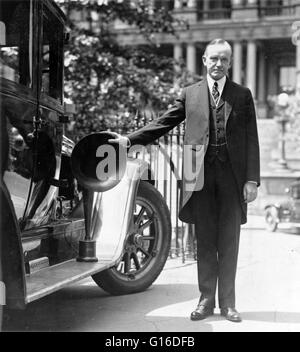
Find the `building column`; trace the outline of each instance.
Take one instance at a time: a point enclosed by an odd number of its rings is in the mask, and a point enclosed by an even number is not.
[[[183,53],[182,44],[180,43],[176,43],[175,45],[174,43],[173,52],[173,56],[174,60],[178,61],[183,57]]]
[[[233,68],[232,66],[233,72],[233,81],[239,84],[243,83],[242,82],[242,43],[239,41],[235,41],[233,44]]]
[[[188,43],[187,46],[187,59],[186,57],[187,68],[188,70],[194,73],[196,72],[196,48],[194,43]]]
[[[267,118],[268,114],[268,109],[266,101],[266,61],[265,52],[263,46],[260,46],[258,66],[258,78],[257,101],[258,99],[257,106],[257,116],[260,118]]]
[[[254,98],[256,98],[256,45],[255,41],[249,41],[247,44],[247,69],[246,82],[247,86],[251,91]]]
[[[258,70],[259,74],[258,79],[258,101],[263,103],[265,102],[266,94],[266,78],[265,74],[266,68],[266,64],[265,53],[263,48],[260,49],[259,58],[259,66]]]
[[[277,95],[278,93],[278,70],[277,66],[274,61],[269,59],[268,62],[268,91],[269,95]]]

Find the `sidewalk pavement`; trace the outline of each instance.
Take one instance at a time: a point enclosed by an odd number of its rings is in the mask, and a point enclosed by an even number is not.
[[[246,224],[242,225],[242,229],[265,229],[266,227],[266,223],[263,215],[248,215]]]
[[[171,304],[162,305],[159,309],[155,309],[146,315],[145,320],[156,320],[155,327],[161,331],[184,331],[239,332],[300,332],[300,236],[292,233],[277,232],[273,233],[264,230],[264,217],[250,216],[247,224],[243,226],[241,234],[239,258],[236,285],[236,306],[244,320],[240,323],[227,322],[219,313],[219,309],[215,308],[215,315],[204,320],[193,322],[189,320],[189,314],[196,307],[198,300],[197,275],[197,266],[195,261],[189,259],[183,264],[181,258],[172,259],[168,260],[164,270],[154,285],[159,289],[167,282],[166,293],[169,297]],[[177,291],[178,301],[171,303],[175,288]]]
[[[186,336],[191,332],[300,332],[300,236],[287,232],[268,232],[261,228],[261,218],[250,217],[247,227],[242,227],[236,283],[236,306],[244,320],[240,323],[229,322],[219,314],[219,309],[215,308],[215,315],[201,321],[190,321],[190,315],[198,303],[199,294],[197,282],[197,262],[189,258],[182,264],[182,257],[168,259],[164,269],[150,288],[137,294],[118,296],[111,296],[97,287],[91,278],[86,279],[32,303],[28,305],[26,311],[18,311],[11,322],[9,330],[35,331],[112,332],[150,332],[151,336],[163,332],[186,332]]]

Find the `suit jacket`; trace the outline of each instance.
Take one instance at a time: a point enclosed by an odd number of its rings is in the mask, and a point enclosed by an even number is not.
[[[184,140],[185,151],[183,159],[183,174],[181,200],[181,206],[179,216],[181,221],[194,223],[190,206],[189,200],[193,192],[201,190],[204,183],[204,157],[209,141],[209,93],[206,79],[200,82],[185,88],[180,96],[172,107],[166,111],[163,115],[146,126],[128,135],[132,144],[147,145],[166,133],[180,123],[186,119],[186,126]],[[253,99],[250,90],[227,79],[222,95],[225,102],[225,119],[226,137],[228,152],[240,197],[242,212],[241,224],[247,221],[247,205],[243,199],[243,186],[249,180],[256,181],[259,187],[260,179],[259,146],[255,111]],[[190,170],[196,170],[195,177],[191,177]]]

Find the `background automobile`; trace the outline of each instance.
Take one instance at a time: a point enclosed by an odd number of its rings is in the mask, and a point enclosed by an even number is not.
[[[294,181],[289,184],[285,189],[285,195],[278,199],[265,205],[265,216],[266,226],[269,231],[275,232],[279,226],[283,224],[289,226],[290,228],[295,227],[300,227],[300,181]]]

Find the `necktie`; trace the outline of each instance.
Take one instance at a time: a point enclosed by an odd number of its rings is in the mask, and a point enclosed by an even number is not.
[[[215,101],[215,103],[217,103],[219,98],[220,92],[219,94],[218,87],[218,83],[216,82],[214,82],[212,89],[212,94]]]

